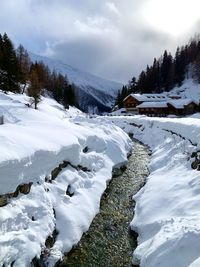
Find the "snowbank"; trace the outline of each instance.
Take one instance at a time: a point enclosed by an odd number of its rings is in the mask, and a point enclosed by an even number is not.
[[[200,197],[200,172],[191,168],[191,163],[195,160],[191,156],[193,152],[198,152],[200,145],[200,121],[197,115],[190,118],[173,119],[161,118],[148,118],[144,116],[106,118],[122,128],[128,132],[133,133],[135,137],[151,147],[152,155],[150,166],[150,175],[147,179],[147,183],[134,198],[136,200],[135,215],[130,227],[139,234],[138,241],[138,247],[134,252],[133,263],[142,267],[153,267],[157,266],[168,267],[195,267],[200,266],[200,254],[199,250],[200,244],[200,209],[199,205]]]
[[[29,266],[33,258],[42,256],[52,267],[56,261],[62,257],[63,253],[69,251],[80,239],[82,235],[88,228],[99,209],[100,199],[112,174],[112,169],[123,164],[127,161],[127,154],[131,151],[132,142],[120,128],[105,122],[100,124],[97,120],[91,120],[74,109],[65,111],[61,105],[51,99],[43,98],[37,111],[25,105],[29,102],[29,98],[23,95],[6,94],[0,93],[0,110],[4,117],[5,124],[0,125],[0,196],[8,197],[6,206],[0,207],[0,266]],[[23,194],[18,192],[19,185],[27,185],[31,186],[29,193]]]

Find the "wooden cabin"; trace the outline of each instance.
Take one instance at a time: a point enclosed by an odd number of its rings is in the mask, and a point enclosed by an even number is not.
[[[162,101],[164,102],[145,102],[137,106],[139,114],[154,117],[166,117],[168,114],[168,106],[166,101]]]
[[[124,101],[124,106],[127,112],[137,113],[149,116],[153,116],[164,117],[169,115],[184,116],[192,114],[198,111],[199,109],[199,105],[194,100],[190,99],[180,99],[180,95],[170,94],[167,96],[163,94],[131,94],[125,98]]]
[[[126,112],[134,112],[138,110],[135,108],[143,102],[138,98],[134,96],[138,94],[131,94],[125,98],[123,102],[124,102],[124,106],[126,110]]]
[[[125,98],[124,101],[124,106],[126,110],[126,112],[136,112],[138,111],[137,107],[141,104],[145,102],[160,102],[164,101],[168,99],[165,95],[161,94],[131,94]]]
[[[198,106],[196,102],[190,99],[180,99],[178,100],[173,100],[168,102],[168,113],[171,114],[178,116],[184,116],[193,114],[198,111]]]
[[[198,105],[193,100],[189,99],[178,99],[176,100],[172,100],[160,102],[144,102],[141,104],[137,106],[139,113],[139,114],[154,117],[165,117],[169,115],[183,116],[190,115],[198,111]]]

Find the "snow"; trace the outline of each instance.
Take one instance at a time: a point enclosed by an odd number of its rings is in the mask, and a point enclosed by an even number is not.
[[[190,99],[175,99],[177,100],[173,100],[158,102],[144,102],[136,107],[139,108],[153,108],[151,107],[160,108],[167,108],[168,106],[168,104],[170,104],[177,109],[183,109],[185,105],[186,106],[192,103],[196,103],[197,101],[195,102],[194,100]]]
[[[153,108],[151,107],[156,108],[167,108],[168,106],[167,107],[167,102],[143,102],[143,103],[137,106],[137,108]]]
[[[35,256],[39,257],[42,251],[46,260],[50,266],[54,266],[55,262],[61,258],[64,252],[68,252],[80,239],[83,233],[87,231],[94,217],[99,211],[100,199],[112,174],[113,167],[119,167],[127,162],[127,155],[132,147],[132,143],[128,136],[119,128],[105,121],[100,123],[98,119],[91,119],[73,107],[66,111],[62,106],[52,99],[43,97],[37,111],[26,105],[30,101],[26,95],[18,95],[10,93],[6,95],[0,91],[0,108],[6,124],[0,125],[0,166],[1,170],[0,177],[0,195],[13,193],[19,185],[33,183],[29,194],[20,194],[16,197],[9,198],[6,206],[0,207],[0,266],[12,266],[17,267],[30,266],[30,263]],[[56,241],[52,248],[45,248],[45,242],[48,236],[52,234],[55,229],[59,232]],[[66,165],[54,180],[50,180],[52,171],[65,161]]]
[[[140,102],[145,102],[150,101],[148,102],[157,101],[163,101],[168,99],[168,97],[164,94],[131,94],[125,98],[124,101],[130,96],[131,96]]]
[[[197,114],[187,118],[150,118],[143,116],[135,116],[129,117],[118,116],[110,118],[106,116],[105,120],[110,121],[119,126],[129,133],[133,133],[134,137],[138,139],[149,146],[152,151],[151,161],[149,166],[150,174],[146,181],[146,185],[134,196],[136,203],[134,220],[131,223],[131,228],[139,234],[138,241],[138,246],[134,252],[133,259],[133,264],[143,267],[153,267],[157,266],[168,267],[200,267],[200,254],[199,250],[200,244],[200,210],[199,206],[200,198],[200,172],[191,168],[191,164],[194,160],[191,156],[193,152],[199,151],[200,145],[200,116]]]
[[[170,93],[178,94],[179,95],[183,98],[188,98],[193,100],[199,102],[200,98],[200,84],[197,83],[191,78],[184,80],[182,86],[178,87],[174,87],[172,91]]]
[[[69,82],[75,84],[76,86],[77,93],[79,105],[82,110],[88,113],[101,113],[110,110],[114,104],[117,93],[122,88],[122,84],[114,81],[107,80],[86,72],[73,67],[61,61],[29,53],[30,57],[33,62],[38,61],[42,62],[49,67],[51,71],[55,71],[62,74],[68,78]]]
[[[176,100],[172,100],[168,102],[170,104],[177,109],[183,109],[184,107],[185,106],[186,106],[192,103],[199,104],[194,101],[195,100],[189,99],[178,99]]]
[[[112,81],[104,79],[94,75],[78,69],[71,66],[61,61],[33,54],[34,53],[29,53],[30,57],[31,57],[32,61],[41,61],[45,63],[52,71],[54,70],[63,74],[63,75],[67,75],[67,77],[71,83],[73,83],[85,89],[90,91],[90,87],[107,93],[113,96],[116,96],[117,91],[122,88],[122,84]]]
[[[200,267],[200,210],[199,206],[200,198],[200,172],[191,168],[191,164],[195,160],[191,156],[193,152],[200,153],[200,113],[184,118],[149,118],[145,116],[108,116],[92,118],[74,108],[67,110],[50,98],[43,98],[38,110],[28,107],[29,98],[24,95],[4,94],[0,91],[0,115],[4,116],[5,124],[0,125],[0,171],[0,195],[14,192],[17,186],[26,183],[33,183],[29,194],[25,195],[20,193],[17,197],[10,198],[7,205],[0,208],[0,266],[7,266],[22,267],[29,266],[32,259],[43,251],[46,263],[52,266],[80,240],[83,233],[87,231],[92,220],[99,210],[100,199],[112,174],[113,167],[119,167],[127,161],[127,154],[131,151],[132,142],[128,137],[119,127],[136,138],[149,146],[152,152],[151,160],[149,165],[150,173],[145,185],[134,197],[136,203],[134,219],[131,223],[131,228],[139,234],[138,245],[133,255],[133,264],[138,264],[142,267]],[[175,88],[173,93],[179,93],[184,99],[189,98],[198,100],[200,87],[188,79],[181,88]],[[51,171],[64,161],[70,162],[58,175],[55,179],[51,180]],[[45,242],[47,238],[57,228],[58,235],[52,248],[45,248]]]

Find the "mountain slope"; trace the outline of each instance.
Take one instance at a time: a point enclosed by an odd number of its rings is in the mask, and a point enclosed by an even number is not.
[[[79,103],[81,108],[85,111],[99,110],[101,112],[109,110],[114,103],[115,97],[116,99],[117,91],[122,88],[122,84],[101,78],[97,76],[91,74],[75,68],[61,61],[52,59],[46,57],[40,56],[30,53],[29,54],[32,61],[41,61],[45,63],[52,70],[59,72],[68,77],[69,81],[77,86],[78,90]]]

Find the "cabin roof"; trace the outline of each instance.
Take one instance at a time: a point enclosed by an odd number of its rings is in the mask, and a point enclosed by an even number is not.
[[[194,100],[190,99],[179,99],[175,100],[171,100],[167,102],[175,108],[178,109],[183,109],[185,105],[186,106],[192,103],[195,103],[196,104]]]
[[[124,101],[131,96],[140,102],[151,102],[164,101],[168,99],[168,97],[166,95],[162,94],[131,94],[127,96],[124,100]]]
[[[168,97],[174,97],[181,98],[181,95],[170,93],[169,92]]]
[[[167,108],[169,104],[175,108],[178,109],[184,109],[184,106],[186,106],[192,103],[198,104],[193,100],[191,99],[177,99],[175,100],[159,101],[144,102],[137,106],[137,108]]]
[[[167,105],[167,101],[162,101],[160,102],[144,102],[141,104],[136,107],[138,108],[165,108],[169,107]]]

